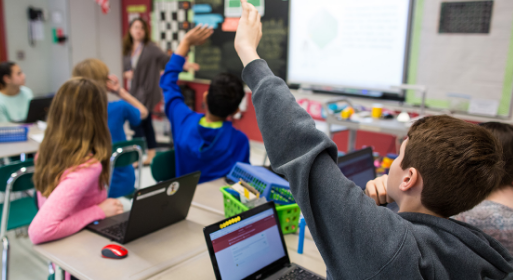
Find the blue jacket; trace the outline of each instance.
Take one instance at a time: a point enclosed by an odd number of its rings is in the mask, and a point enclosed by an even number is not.
[[[218,129],[211,129],[200,126],[199,121],[205,115],[194,112],[184,103],[184,99],[180,89],[177,83],[180,72],[182,72],[185,61],[184,57],[174,54],[166,66],[165,71],[160,80],[160,85],[163,91],[165,103],[165,111],[171,123],[175,149],[176,163],[176,176],[180,176],[200,170],[201,174],[200,183],[209,181],[226,176],[229,173],[236,162],[242,162],[249,163],[249,153],[250,149],[248,139],[245,134],[233,127],[231,122],[225,120],[222,127]]]
[[[141,120],[140,111],[126,101],[120,100],[121,101],[109,102],[108,105],[108,125],[113,144],[114,143],[122,141],[126,141],[126,137],[123,126],[127,119],[131,125],[136,126],[140,124]],[[115,198],[128,195],[134,192],[135,178],[135,172],[132,165],[121,167],[116,167],[113,173],[112,181],[110,182],[109,197]]]

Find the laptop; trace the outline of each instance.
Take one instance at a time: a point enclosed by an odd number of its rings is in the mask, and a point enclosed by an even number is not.
[[[98,221],[89,224],[86,228],[94,232],[121,244],[125,244],[141,237],[178,222],[184,220],[187,216],[200,176],[201,172],[198,171],[184,176],[159,183],[153,186],[136,191],[133,199],[131,211],[127,212]]]
[[[45,121],[46,121],[50,106],[53,99],[53,95],[52,97],[45,97],[35,98],[30,101],[27,117],[24,121],[21,122],[25,123],[34,123],[38,121],[38,120]]]
[[[242,213],[204,228],[204,233],[212,264],[217,280],[264,279],[274,280],[283,279],[294,279],[317,280],[325,278],[295,264],[290,262],[280,225],[274,202],[271,201]]]
[[[366,148],[352,152],[343,156],[338,157],[338,166],[344,175],[345,176],[363,189],[365,189],[367,182],[376,178],[376,170],[374,165],[374,161],[373,152],[371,146]]]

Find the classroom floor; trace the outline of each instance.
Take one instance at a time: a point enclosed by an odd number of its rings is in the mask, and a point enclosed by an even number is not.
[[[10,256],[9,275],[10,279],[23,280],[30,280],[47,279],[48,273],[48,261],[32,250],[32,244],[26,234],[26,230],[16,233],[14,230],[7,233],[11,245]],[[265,153],[265,149],[262,143],[251,142],[250,162],[254,165],[262,165],[264,160]],[[142,187],[147,187],[155,184],[149,167],[143,168],[142,181]],[[126,199],[122,200],[125,209],[129,209],[130,201]]]

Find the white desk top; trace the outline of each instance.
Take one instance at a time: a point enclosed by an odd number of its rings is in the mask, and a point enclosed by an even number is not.
[[[209,223],[213,223],[219,220],[220,216],[214,216],[201,210],[191,208],[188,219],[175,224],[123,245],[129,252],[128,257],[120,260],[104,259],[101,255],[101,250],[105,245],[114,243],[105,238],[88,230],[83,230],[76,234],[58,241],[34,246],[36,251],[79,279],[92,279],[96,280],[107,279],[145,279],[197,255],[207,250],[203,234],[203,228],[206,224],[198,224],[193,218],[203,219]]]
[[[76,234],[55,242],[34,246],[35,250],[79,279],[147,279],[153,276],[162,278],[157,279],[214,279],[214,277],[203,234],[203,227],[224,219],[223,199],[219,188],[225,184],[224,178],[198,185],[193,201],[197,205],[190,208],[189,214],[186,220],[165,228],[124,245],[129,250],[129,255],[126,259],[118,260],[105,259],[101,257],[101,247],[112,243],[108,239],[84,229]],[[298,236],[290,234],[285,236],[286,243],[291,261],[307,268],[321,275],[325,275],[326,267],[313,241],[309,238],[305,238],[304,255],[297,254]]]
[[[208,251],[196,256],[186,261],[164,271],[149,279],[152,280],[177,279],[211,280],[216,278],[212,266]],[[316,258],[312,258],[305,254],[301,255],[297,254],[297,252],[289,248],[288,251],[289,257],[292,263],[295,263],[308,269],[322,276],[326,277],[326,268],[322,260]],[[305,241],[305,248],[312,246],[316,246],[310,241]]]
[[[36,153],[39,148],[40,143],[39,143],[34,140],[30,138],[30,135],[44,133],[35,125],[31,125],[29,128],[29,140],[22,142],[18,142],[0,143],[0,158],[15,156],[19,155],[23,153],[27,154],[30,153]],[[13,124],[0,123],[0,126],[13,126]]]

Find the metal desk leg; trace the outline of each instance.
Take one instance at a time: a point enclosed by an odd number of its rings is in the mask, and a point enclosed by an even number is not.
[[[9,241],[7,237],[8,236],[3,236],[2,241],[3,248],[2,259],[2,263],[3,267],[2,272],[2,278],[3,280],[7,280],[8,279],[9,259],[9,254],[10,248]]]
[[[348,143],[348,147],[347,151],[348,153],[354,151],[355,151],[356,141],[357,130],[349,129]]]
[[[57,265],[55,265],[55,280],[64,280],[65,276],[64,278],[64,271]]]
[[[326,129],[327,129],[326,133],[331,140],[333,140],[333,136],[331,132],[331,124],[327,122],[326,123]]]

